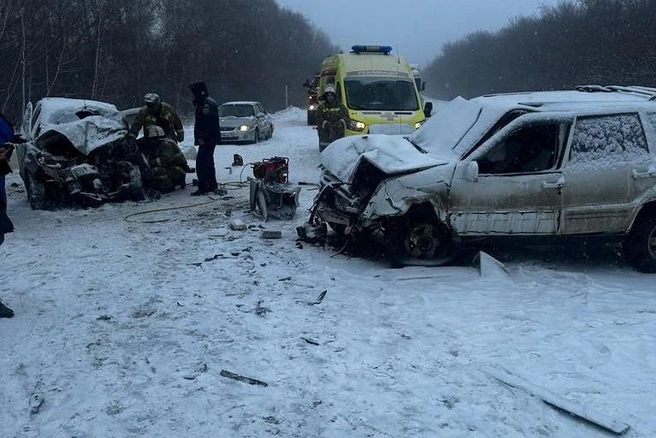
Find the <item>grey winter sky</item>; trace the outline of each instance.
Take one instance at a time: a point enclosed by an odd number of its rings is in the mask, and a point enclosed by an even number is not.
[[[460,38],[476,30],[484,30],[495,31],[507,24],[509,19],[522,15],[533,15],[539,13],[541,5],[556,5],[560,0],[328,0],[277,0],[280,6],[302,13],[315,25],[325,31],[334,43],[340,46],[342,50],[348,51],[353,44],[372,44],[391,45],[411,62],[425,65],[440,53],[443,44]]]

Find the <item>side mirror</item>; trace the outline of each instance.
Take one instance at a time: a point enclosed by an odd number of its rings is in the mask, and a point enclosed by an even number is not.
[[[424,114],[426,118],[429,118],[431,115],[433,108],[433,103],[431,102],[426,102],[424,108]]]
[[[474,182],[478,182],[479,176],[479,169],[478,164],[476,161],[472,161],[467,164],[467,165],[465,169],[465,174],[464,176],[467,181]]]
[[[454,174],[454,179],[465,180],[471,182],[478,182],[479,178],[479,172],[478,163],[475,161],[461,161],[457,163]]]

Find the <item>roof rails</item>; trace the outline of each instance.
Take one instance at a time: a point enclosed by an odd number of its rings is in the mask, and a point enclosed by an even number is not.
[[[636,94],[649,97],[649,101],[656,101],[656,88],[640,86],[624,86],[610,85],[606,86],[596,85],[582,85],[574,87],[577,91],[594,92],[622,92],[627,93]]]

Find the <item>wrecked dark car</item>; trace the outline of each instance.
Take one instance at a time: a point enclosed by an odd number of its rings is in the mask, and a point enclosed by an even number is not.
[[[311,220],[326,223],[339,234],[350,235],[355,241],[361,236],[379,237],[390,252],[412,263],[421,260],[436,265],[450,262],[459,247],[493,239],[523,243],[553,243],[558,240],[581,238],[623,243],[627,260],[637,269],[644,272],[656,272],[656,101],[656,89],[642,87],[584,86],[570,91],[534,92],[483,96],[469,100],[459,98],[440,105],[431,120],[407,139],[385,135],[352,136],[334,142],[322,154],[321,190],[315,201]]]
[[[47,209],[73,205],[89,207],[96,207],[104,203],[131,200],[144,200],[144,193],[140,169],[133,157],[136,147],[127,143],[126,136],[128,127],[123,117],[114,105],[97,101],[62,98],[44,98],[35,105],[28,104],[23,121],[23,135],[26,142],[17,148],[19,168],[32,209]]]

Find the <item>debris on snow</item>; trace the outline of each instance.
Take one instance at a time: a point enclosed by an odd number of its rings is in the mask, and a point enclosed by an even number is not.
[[[300,338],[305,341],[307,343],[312,345],[319,346],[320,344],[316,341],[313,340],[309,338],[303,337]]]
[[[279,230],[263,230],[262,233],[262,237],[266,239],[280,239],[282,236],[282,232]]]
[[[481,277],[508,277],[508,273],[507,269],[504,264],[488,254],[480,250],[474,259],[474,265],[479,269]]]
[[[271,311],[269,308],[262,306],[261,307],[262,300],[258,301],[258,302],[254,311],[258,316],[264,317],[266,314],[267,313]]]
[[[497,380],[509,386],[527,391],[528,393],[541,399],[547,404],[559,409],[567,412],[574,416],[596,425],[619,435],[626,433],[630,427],[629,425],[611,418],[605,414],[601,413],[554,393],[547,389],[533,384],[527,381],[515,374],[503,368],[496,368],[489,371],[489,374]]]
[[[220,374],[221,376],[240,381],[247,383],[251,385],[257,385],[267,387],[268,385],[267,383],[260,380],[255,379],[239,375],[226,370],[221,370]]]
[[[321,304],[326,295],[327,291],[328,290],[323,290],[319,295],[315,301],[305,301],[297,300],[296,302],[299,304],[306,304],[311,306]]]
[[[39,413],[41,407],[44,402],[44,398],[41,395],[37,394],[32,394],[29,399],[30,413],[30,414],[34,415]]]
[[[247,230],[247,226],[242,220],[238,219],[235,219],[230,222],[230,228],[235,231],[243,231]]]

